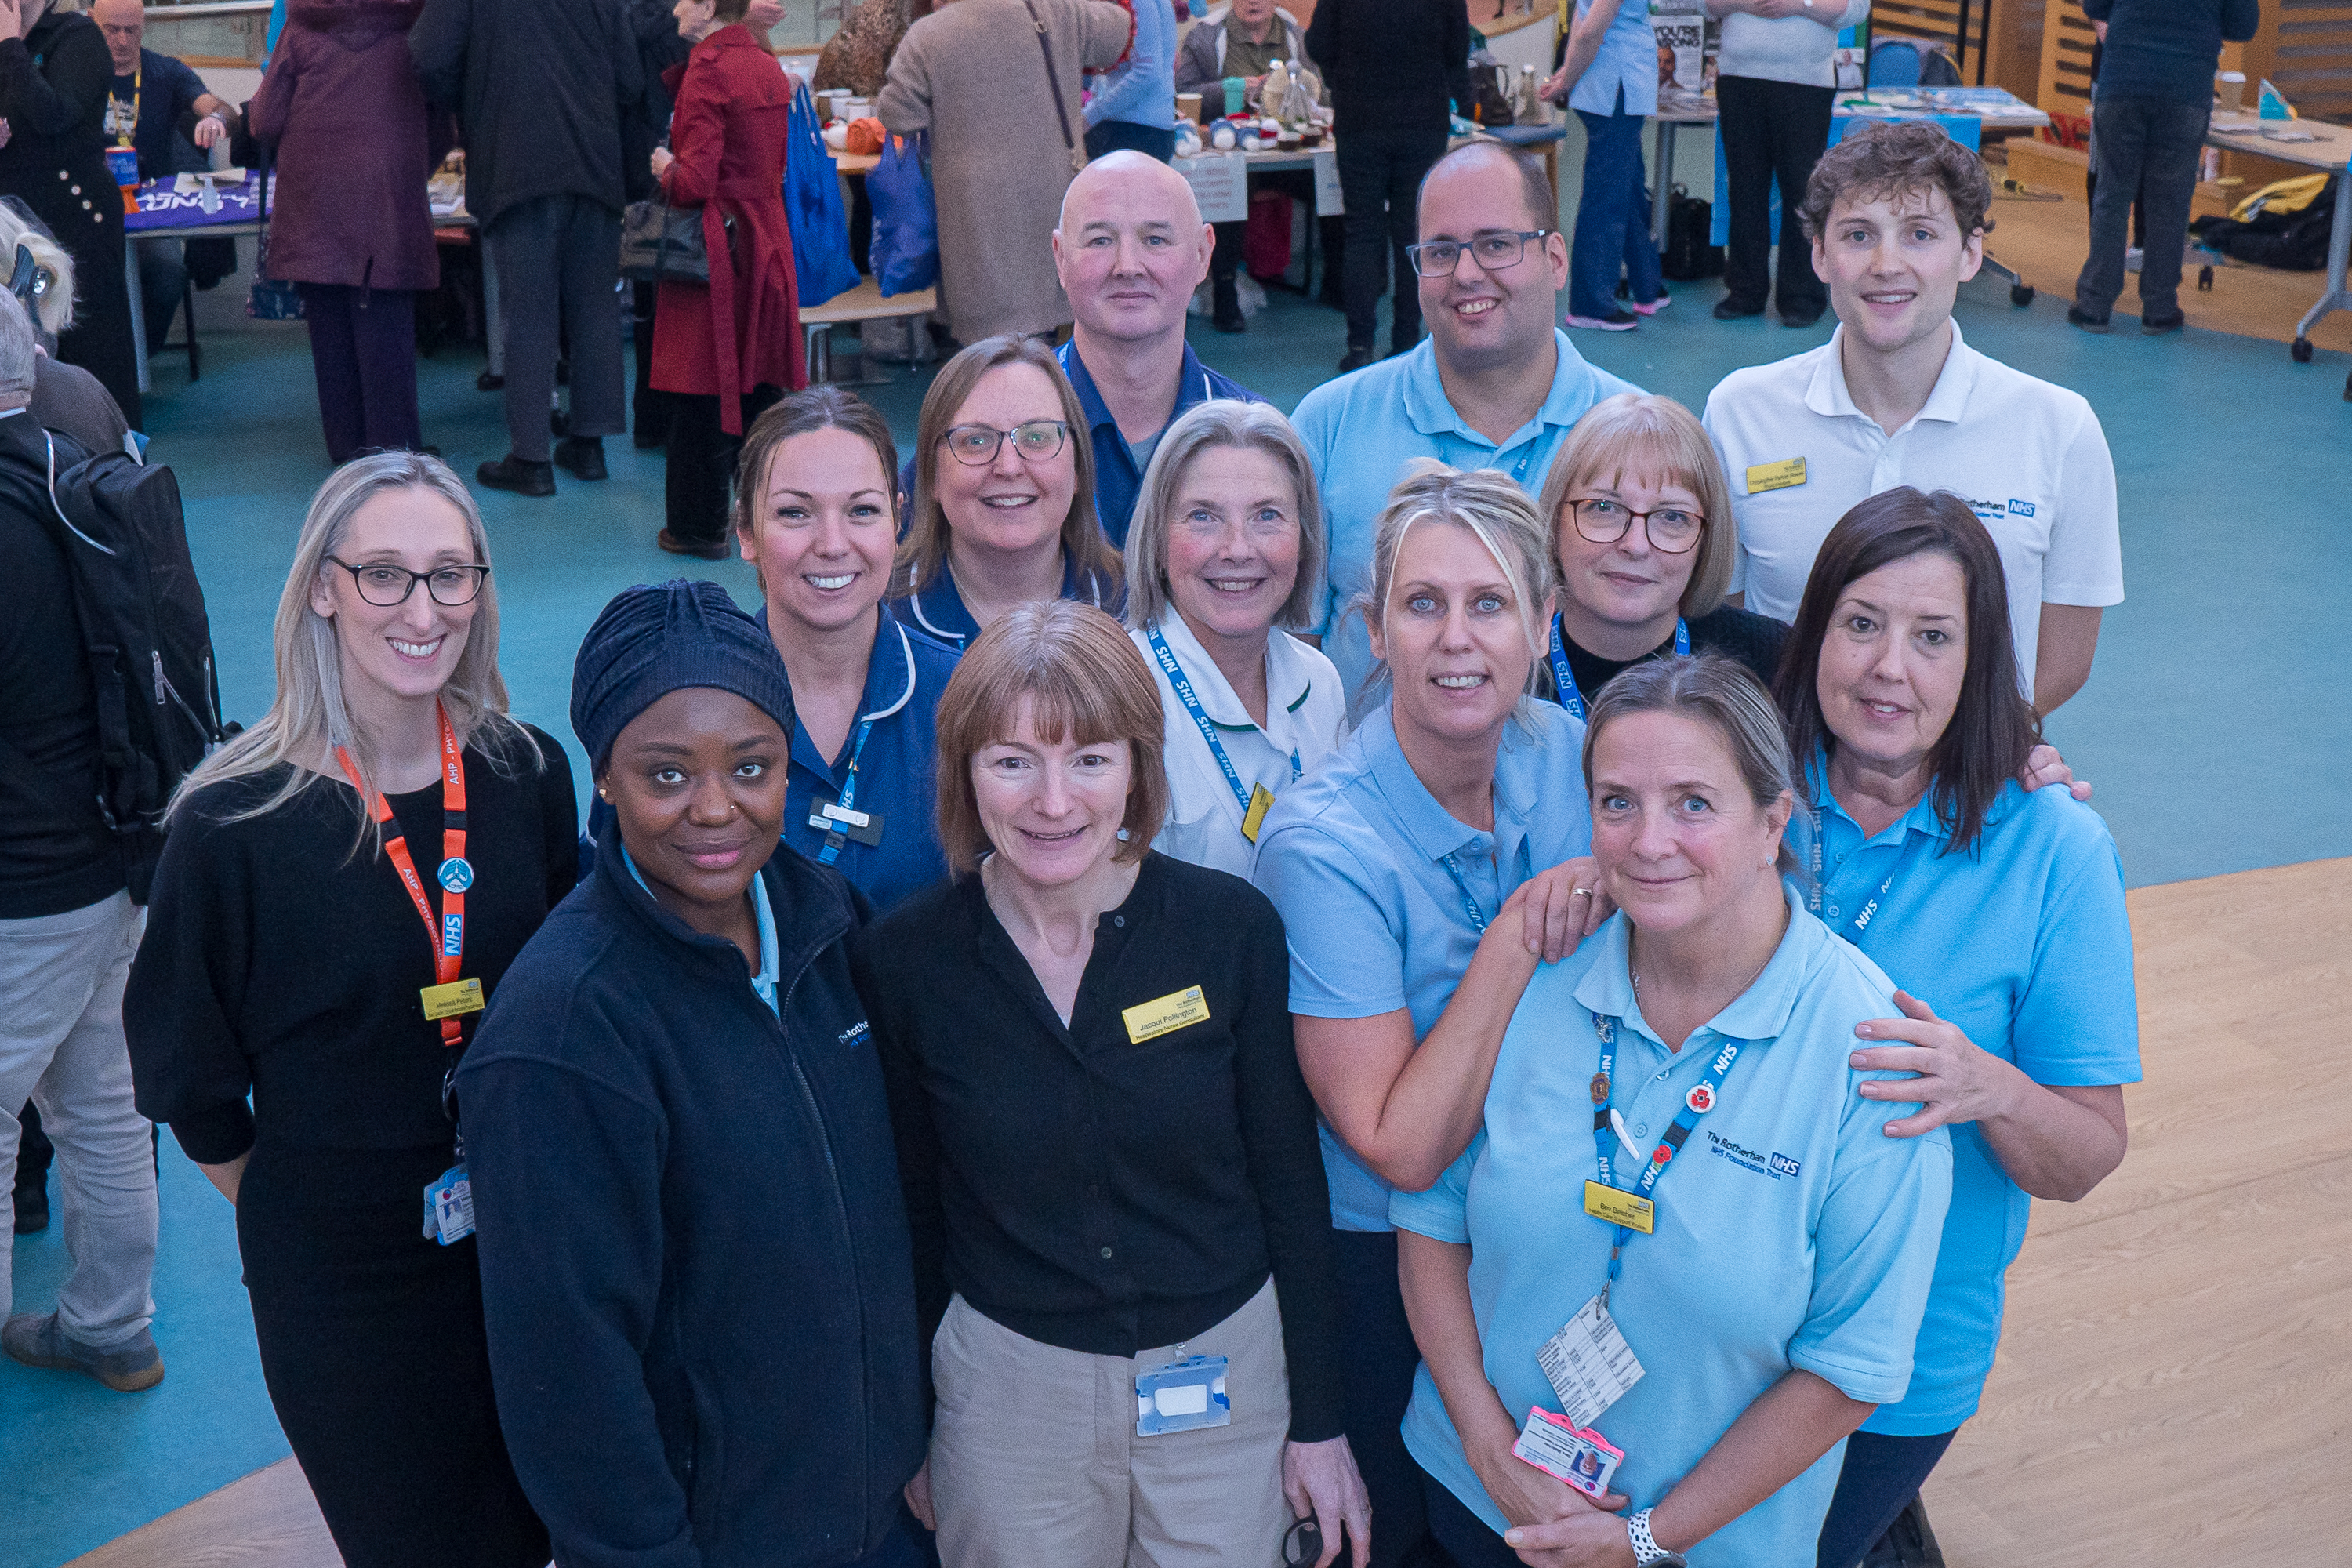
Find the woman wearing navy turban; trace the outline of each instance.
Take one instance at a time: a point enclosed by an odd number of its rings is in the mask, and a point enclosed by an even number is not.
[[[881,1079],[843,948],[867,907],[845,881],[780,842],[793,713],[783,667],[764,634],[714,584],[677,582],[624,592],[600,616],[576,658],[571,719],[612,810],[590,877],[555,910],[515,963],[457,1082],[464,1110],[499,1413],[522,1486],[548,1524],[559,1561],[729,1565],[912,1564],[898,1498],[925,1448],[908,1246]]]

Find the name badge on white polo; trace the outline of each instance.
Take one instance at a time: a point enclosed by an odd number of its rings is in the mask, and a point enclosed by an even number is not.
[[[1138,1411],[1136,1429],[1138,1436],[1150,1436],[1229,1425],[1233,1417],[1226,1383],[1228,1358],[1197,1355],[1140,1373],[1136,1383]]]

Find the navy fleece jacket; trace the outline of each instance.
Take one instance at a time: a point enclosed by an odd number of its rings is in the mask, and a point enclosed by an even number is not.
[[[2084,0],[2083,10],[2089,20],[2106,22],[2108,29],[2100,58],[2095,99],[2147,98],[2200,107],[2210,102],[2221,43],[2250,40],[2259,25],[2259,0]]]
[[[753,991],[741,952],[727,940],[698,934],[657,906],[631,876],[608,826],[592,874],[551,913],[508,973],[457,1078],[462,1128],[477,1206],[484,1300],[499,1414],[516,1471],[568,1568],[827,1568],[872,1553],[896,1527],[899,1493],[925,1455],[909,1247],[882,1079],[844,948],[866,905],[840,877],[781,846],[762,870],[777,929],[781,1022]]]

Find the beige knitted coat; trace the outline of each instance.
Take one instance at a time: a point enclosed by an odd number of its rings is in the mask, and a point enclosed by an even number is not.
[[[941,261],[940,297],[954,335],[967,344],[1000,331],[1045,331],[1070,322],[1073,313],[1055,275],[1050,245],[1062,196],[1076,170],[1049,92],[1047,69],[1029,9],[1045,24],[1073,136],[1083,159],[1082,70],[1113,65],[1128,47],[1132,22],[1128,11],[1108,0],[955,0],[911,25],[893,58],[875,114],[894,135],[929,130]]]

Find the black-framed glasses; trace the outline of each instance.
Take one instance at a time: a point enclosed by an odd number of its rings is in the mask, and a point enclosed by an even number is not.
[[[1613,543],[1624,538],[1636,521],[1643,524],[1651,545],[1664,553],[1683,553],[1696,547],[1703,532],[1706,520],[1702,513],[1680,508],[1661,508],[1643,512],[1634,511],[1614,500],[1598,499],[1569,502],[1579,535],[1589,542],[1601,544]]]
[[[1526,231],[1482,231],[1474,235],[1469,241],[1438,240],[1406,246],[1405,250],[1417,274],[1427,277],[1446,277],[1454,271],[1461,255],[1466,248],[1482,269],[1490,272],[1506,269],[1521,262],[1527,242],[1540,240],[1555,231],[1541,228]]]
[[[1006,431],[979,424],[953,426],[940,437],[953,458],[966,466],[982,466],[993,463],[1004,441],[1010,437],[1018,455],[1029,461],[1046,461],[1059,455],[1068,436],[1069,426],[1064,420],[1028,420]]]
[[[421,581],[434,602],[445,607],[458,607],[475,600],[490,568],[486,564],[448,564],[421,574],[391,563],[376,563],[356,566],[331,555],[325,558],[352,574],[358,594],[365,603],[377,607],[395,607],[406,602]]]

